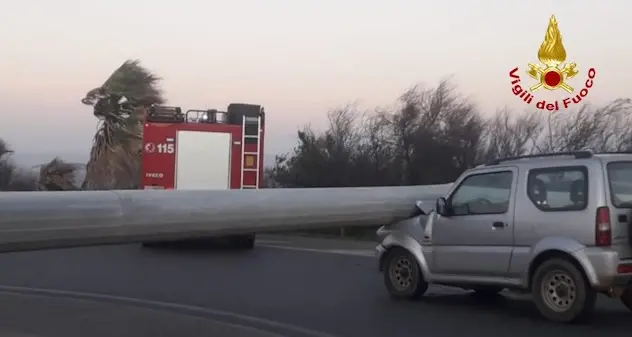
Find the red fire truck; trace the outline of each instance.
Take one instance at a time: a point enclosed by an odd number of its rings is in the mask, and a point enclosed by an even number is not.
[[[228,106],[226,111],[210,110],[189,110],[183,113],[181,107],[153,106],[148,109],[143,132],[142,177],[141,184],[143,189],[257,189],[262,187],[263,167],[263,147],[265,114],[262,106],[249,104],[233,103]],[[229,240],[232,246],[240,248],[254,248],[255,234],[249,234],[222,238]],[[213,241],[218,238],[190,238],[183,242]],[[163,242],[147,242],[142,245],[147,247],[166,244]]]

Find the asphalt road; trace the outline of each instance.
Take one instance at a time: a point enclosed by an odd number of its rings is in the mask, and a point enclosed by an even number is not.
[[[428,297],[420,302],[396,302],[389,299],[384,290],[369,245],[325,240],[268,238],[252,252],[221,250],[147,250],[134,245],[1,254],[0,293],[8,291],[32,297],[44,295],[51,301],[89,300],[125,308],[150,309],[173,313],[183,330],[192,327],[183,323],[182,314],[238,326],[246,326],[259,331],[269,331],[285,336],[338,336],[342,337],[403,336],[505,336],[520,337],[572,335],[577,336],[629,336],[632,331],[632,314],[617,301],[604,298],[600,299],[595,320],[591,325],[579,326],[558,325],[541,320],[530,301],[504,297],[483,301],[461,291],[443,287],[432,287]],[[149,336],[180,336],[162,329],[163,333]],[[169,327],[169,319],[162,317],[155,320]],[[0,316],[0,327],[13,320]],[[57,290],[44,293],[31,288]],[[1,295],[0,304],[5,302],[6,295]],[[84,293],[104,295],[97,298]],[[8,310],[6,305],[1,305],[0,311]]]
[[[125,304],[37,294],[9,293],[0,291],[0,336],[5,337],[115,337],[168,336],[189,337],[210,336],[252,337],[277,337],[284,336],[244,324],[236,324],[202,316]]]

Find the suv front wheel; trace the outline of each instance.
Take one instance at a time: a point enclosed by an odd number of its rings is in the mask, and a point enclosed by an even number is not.
[[[389,251],[385,261],[383,274],[384,278],[384,282],[388,292],[394,299],[418,299],[422,297],[428,288],[428,284],[425,280],[415,257],[405,249],[401,248],[394,248]]]
[[[543,316],[553,321],[569,323],[587,320],[591,316],[595,306],[597,293],[586,281],[582,272],[572,263],[566,259],[556,258],[544,262],[537,269],[534,274],[532,281],[532,291],[533,299],[538,309]]]

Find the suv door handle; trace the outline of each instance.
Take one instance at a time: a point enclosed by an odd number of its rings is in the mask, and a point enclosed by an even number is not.
[[[504,222],[496,221],[495,223],[494,221],[492,225],[493,229],[501,229],[507,227],[507,226]]]

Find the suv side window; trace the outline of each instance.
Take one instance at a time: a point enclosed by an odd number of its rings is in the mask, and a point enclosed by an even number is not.
[[[582,210],[587,207],[588,199],[588,179],[587,168],[584,166],[570,166],[568,167],[563,167],[536,169],[530,170],[527,183],[527,195],[533,204],[542,211],[573,211]]]
[[[452,215],[499,214],[507,213],[509,206],[513,176],[512,171],[503,171],[499,172],[476,174],[466,177],[450,198],[450,202],[452,210]]]

